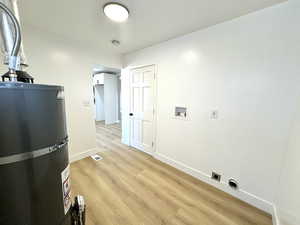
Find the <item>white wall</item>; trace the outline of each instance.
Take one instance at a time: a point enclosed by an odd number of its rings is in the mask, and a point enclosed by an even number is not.
[[[105,120],[104,100],[104,85],[96,85],[94,86],[95,90],[95,98],[96,112],[96,116],[95,120],[97,121],[101,121]]]
[[[292,119],[296,109],[296,102],[300,89],[300,68],[299,64],[300,54],[300,30],[299,26],[300,16],[300,2],[295,0],[290,1],[243,17],[177,38],[124,56],[124,66],[135,66],[147,64],[157,64],[158,89],[157,130],[156,156],[183,169],[188,172],[209,182],[209,177],[212,171],[220,172],[225,183],[231,177],[238,180],[240,184],[240,190],[235,195],[267,211],[272,213],[272,205],[275,201],[276,192],[279,182],[279,175],[284,152],[287,147]],[[176,120],[172,118],[175,106],[188,106],[189,121]],[[124,93],[124,88],[128,82],[128,74],[123,71],[122,84],[123,101],[128,98],[128,93]],[[219,110],[219,120],[210,120],[210,114],[212,110]],[[224,183],[218,188],[229,191]],[[122,106],[126,108],[126,101]]]
[[[93,85],[102,84],[104,84],[104,74],[95,74],[93,77]]]
[[[121,64],[119,56],[109,54],[103,50],[89,49],[85,47],[69,41],[52,34],[29,27],[25,27],[23,34],[24,40],[24,45],[30,67],[28,70],[35,78],[35,83],[61,85],[65,87],[65,94],[67,121],[68,131],[70,139],[70,143],[69,147],[71,159],[77,159],[84,155],[85,152],[95,148],[96,144],[94,119],[92,105],[92,98],[93,94],[92,89],[92,72],[94,65],[101,63],[116,68],[120,68]],[[6,71],[5,66],[1,66],[1,71]]]
[[[118,103],[118,79],[117,75],[109,74],[104,74],[104,100],[105,120],[105,124],[113,124],[117,122],[118,120],[118,114],[119,110]]]
[[[298,105],[298,111],[297,116],[293,124],[290,138],[289,147],[285,155],[284,160],[281,176],[278,195],[277,198],[277,206],[278,216],[281,222],[281,225],[300,225],[300,162],[300,109],[299,98],[297,103]]]

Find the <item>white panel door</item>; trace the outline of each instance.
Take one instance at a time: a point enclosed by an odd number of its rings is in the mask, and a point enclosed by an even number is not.
[[[131,70],[130,76],[131,80],[130,90],[131,92],[130,129],[130,138],[131,146],[151,154],[154,150],[154,142],[155,122],[154,118],[155,108],[154,110],[155,102],[155,66],[148,66]]]

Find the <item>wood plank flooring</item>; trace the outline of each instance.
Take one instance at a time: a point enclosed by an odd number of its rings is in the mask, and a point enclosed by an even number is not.
[[[124,147],[125,146],[121,144],[121,135],[122,131],[121,128],[121,124],[119,123],[109,125],[105,125],[104,121],[98,121],[100,122],[96,122],[96,141],[98,148],[105,150],[109,149],[112,147],[120,145]]]
[[[103,160],[97,161],[87,158],[76,162],[71,165],[72,189],[73,195],[81,194],[85,197],[87,204],[87,225],[271,225],[272,221],[269,215],[223,192],[157,160],[148,155],[122,144],[120,140],[120,127],[116,125],[105,126],[104,124],[97,124],[97,141],[99,145],[99,150]]]

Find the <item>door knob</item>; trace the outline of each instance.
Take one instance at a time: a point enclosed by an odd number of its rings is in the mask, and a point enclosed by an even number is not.
[[[129,113],[129,116],[133,116],[133,113]]]

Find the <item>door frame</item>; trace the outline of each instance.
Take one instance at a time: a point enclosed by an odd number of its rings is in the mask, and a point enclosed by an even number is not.
[[[153,125],[153,141],[154,145],[153,148],[153,152],[151,153],[139,149],[139,150],[151,155],[153,155],[156,153],[157,149],[157,96],[158,98],[157,89],[158,75],[157,77],[158,72],[158,68],[156,64],[144,64],[146,65],[132,66],[128,67],[129,71],[129,105],[131,108],[132,102],[132,75],[131,71],[137,69],[145,67],[153,66],[154,68],[154,85],[153,89],[154,89],[154,96],[153,106],[154,110]],[[129,121],[129,146],[133,147],[132,146],[131,139],[132,132],[130,118]]]

